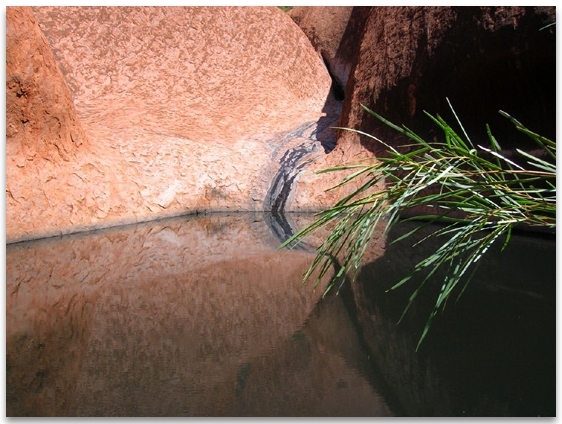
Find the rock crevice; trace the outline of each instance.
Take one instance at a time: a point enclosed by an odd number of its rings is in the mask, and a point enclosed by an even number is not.
[[[314,122],[326,115],[323,109],[330,90],[331,78],[306,37],[288,15],[273,7],[8,7],[7,25],[7,77],[9,96],[7,151],[7,242],[13,242],[191,213],[209,211],[262,210],[270,181],[278,166],[270,156],[286,134],[308,122]],[[59,84],[49,91],[35,84],[24,90],[14,84],[23,70],[37,68],[42,83]],[[41,129],[50,131],[40,139],[20,129],[34,122],[45,122]],[[45,60],[18,47],[20,42],[40,44]],[[26,115],[20,114],[28,92],[38,99]],[[73,122],[84,132],[68,130]],[[62,109],[64,115],[51,113]]]
[[[357,188],[359,181],[327,192],[345,176],[340,172],[317,175],[314,171],[382,153],[380,145],[357,132],[331,129],[335,126],[359,130],[399,146],[404,140],[362,109],[363,104],[396,124],[404,124],[429,139],[436,135],[424,110],[454,122],[445,99],[449,98],[468,132],[485,135],[485,123],[489,123],[497,139],[513,140],[522,135],[497,113],[500,108],[546,137],[555,138],[555,28],[540,29],[555,21],[555,7],[296,7],[288,14],[275,7],[40,7],[7,7],[6,58],[6,236],[12,242],[196,212],[261,210],[284,211],[319,211]],[[333,95],[345,96],[340,104]],[[335,93],[338,84],[346,93]],[[512,143],[503,148],[521,147]]]

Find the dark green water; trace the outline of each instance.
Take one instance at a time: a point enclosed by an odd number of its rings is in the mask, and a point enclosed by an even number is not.
[[[406,244],[393,244],[383,253],[369,257],[356,284],[324,298],[311,284],[300,286],[300,277],[314,256],[308,250],[280,251],[276,249],[289,227],[298,228],[310,221],[310,215],[290,215],[281,221],[262,214],[221,214],[193,217],[183,217],[83,234],[6,246],[6,416],[488,416],[555,416],[555,241],[524,237],[514,237],[507,253],[494,252],[460,301],[439,318],[418,353],[413,351],[431,300],[431,287],[401,325],[395,324],[410,292],[384,292],[423,253]]]

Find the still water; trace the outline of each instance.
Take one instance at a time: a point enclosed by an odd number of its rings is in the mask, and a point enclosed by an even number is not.
[[[555,415],[555,242],[525,238],[512,242],[515,263],[502,263],[495,259],[483,267],[484,283],[476,282],[461,301],[436,322],[433,334],[417,353],[414,349],[428,300],[424,298],[402,324],[395,323],[404,306],[404,293],[385,293],[391,281],[405,269],[417,254],[410,245],[388,244],[381,238],[374,241],[358,281],[322,298],[325,280],[316,289],[312,284],[300,285],[301,277],[314,256],[311,249],[317,240],[292,251],[277,250],[281,240],[313,219],[311,215],[291,215],[286,218],[251,213],[183,217],[6,246],[6,416],[368,416]]]

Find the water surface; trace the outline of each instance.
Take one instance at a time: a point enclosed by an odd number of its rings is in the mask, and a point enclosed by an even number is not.
[[[367,377],[361,374],[367,359],[340,297],[334,296],[320,301],[323,287],[301,286],[301,277],[313,256],[305,250],[278,251],[280,230],[261,214],[216,215],[184,217],[88,233],[16,244],[7,246],[7,416],[239,416],[392,415],[390,410]],[[352,349],[357,357],[350,362],[341,349]]]
[[[416,353],[415,346],[433,300],[431,284],[401,324],[396,324],[412,291],[385,291],[428,251],[412,249],[411,242],[388,244],[409,228],[399,226],[388,238],[374,238],[358,280],[322,298],[325,280],[315,290],[312,284],[301,285],[301,277],[313,258],[313,246],[321,239],[311,239],[290,252],[277,249],[281,241],[313,219],[311,215],[242,213],[181,217],[87,233],[8,245],[6,253],[6,390],[7,416],[519,416],[555,415],[555,242],[527,237],[514,237],[507,252],[492,251],[462,298],[437,319],[427,340]]]

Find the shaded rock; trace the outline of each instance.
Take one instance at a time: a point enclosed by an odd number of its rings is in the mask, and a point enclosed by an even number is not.
[[[335,88],[340,100],[342,100],[352,66],[353,61],[357,59],[357,52],[359,48],[364,26],[370,7],[337,6],[317,7],[298,6],[287,12],[307,36],[315,49],[325,62],[335,83]]]
[[[334,61],[353,8],[352,6],[322,7],[297,6],[288,12],[291,17],[299,26],[308,37],[316,51],[324,61],[341,90],[345,85],[347,81],[349,70],[336,68]]]
[[[455,120],[445,99],[450,100],[469,135],[486,140],[485,124],[489,124],[501,145],[502,135],[509,140],[522,138],[508,121],[497,113],[501,108],[528,126],[550,137],[555,137],[555,94],[552,88],[555,83],[555,33],[553,28],[540,30],[546,25],[555,21],[555,8],[529,7],[373,7],[367,18],[357,62],[350,81],[350,95],[344,103],[341,126],[360,129],[392,141],[397,135],[364,111],[361,103],[398,124],[404,124],[427,137],[435,136],[434,127],[423,111],[439,114],[452,124]],[[348,144],[360,140],[365,147],[376,153],[381,148],[365,138],[343,131],[339,143]]]
[[[272,156],[292,129],[327,115],[323,108],[330,89],[329,75],[305,36],[288,16],[275,7],[171,7],[34,7],[33,12],[52,49],[58,65],[74,97],[77,115],[90,142],[89,148],[75,151],[76,157],[65,163],[54,163],[33,144],[26,155],[29,159],[24,170],[13,158],[18,153],[10,147],[7,152],[7,241],[10,242],[146,220],[198,211],[262,209],[271,179],[280,167]],[[32,28],[16,36],[8,30],[8,46],[15,38],[42,33],[34,22]],[[7,14],[9,25],[22,28],[22,14]],[[10,106],[8,123],[20,121],[18,109]],[[14,62],[15,49],[7,50],[8,63]],[[51,66],[39,61],[35,68]],[[24,146],[32,143],[25,137]]]
[[[510,122],[497,113],[500,109],[509,113],[531,129],[554,140],[556,124],[556,96],[554,88],[556,83],[556,40],[554,27],[540,29],[555,21],[555,7],[417,7],[371,7],[355,12],[358,19],[363,20],[361,36],[347,34],[343,36],[340,47],[352,39],[359,47],[353,59],[339,126],[369,133],[391,144],[402,145],[410,142],[366,112],[361,105],[366,106],[398,125],[404,124],[429,140],[441,135],[423,111],[440,115],[452,125],[456,122],[447,103],[448,97],[473,142],[487,145],[486,124],[490,124],[493,134],[504,148],[530,147],[527,137],[518,132]],[[384,146],[367,137],[351,131],[338,130],[337,145],[334,151],[313,164],[299,180],[294,204],[304,209],[330,205],[342,195],[324,191],[340,182],[346,173],[342,172],[313,175],[314,171],[353,161],[384,154]],[[316,11],[316,16],[329,16],[329,12]],[[327,22],[314,24],[323,29]],[[308,31],[318,37],[321,32]],[[300,25],[307,25],[303,17]]]

